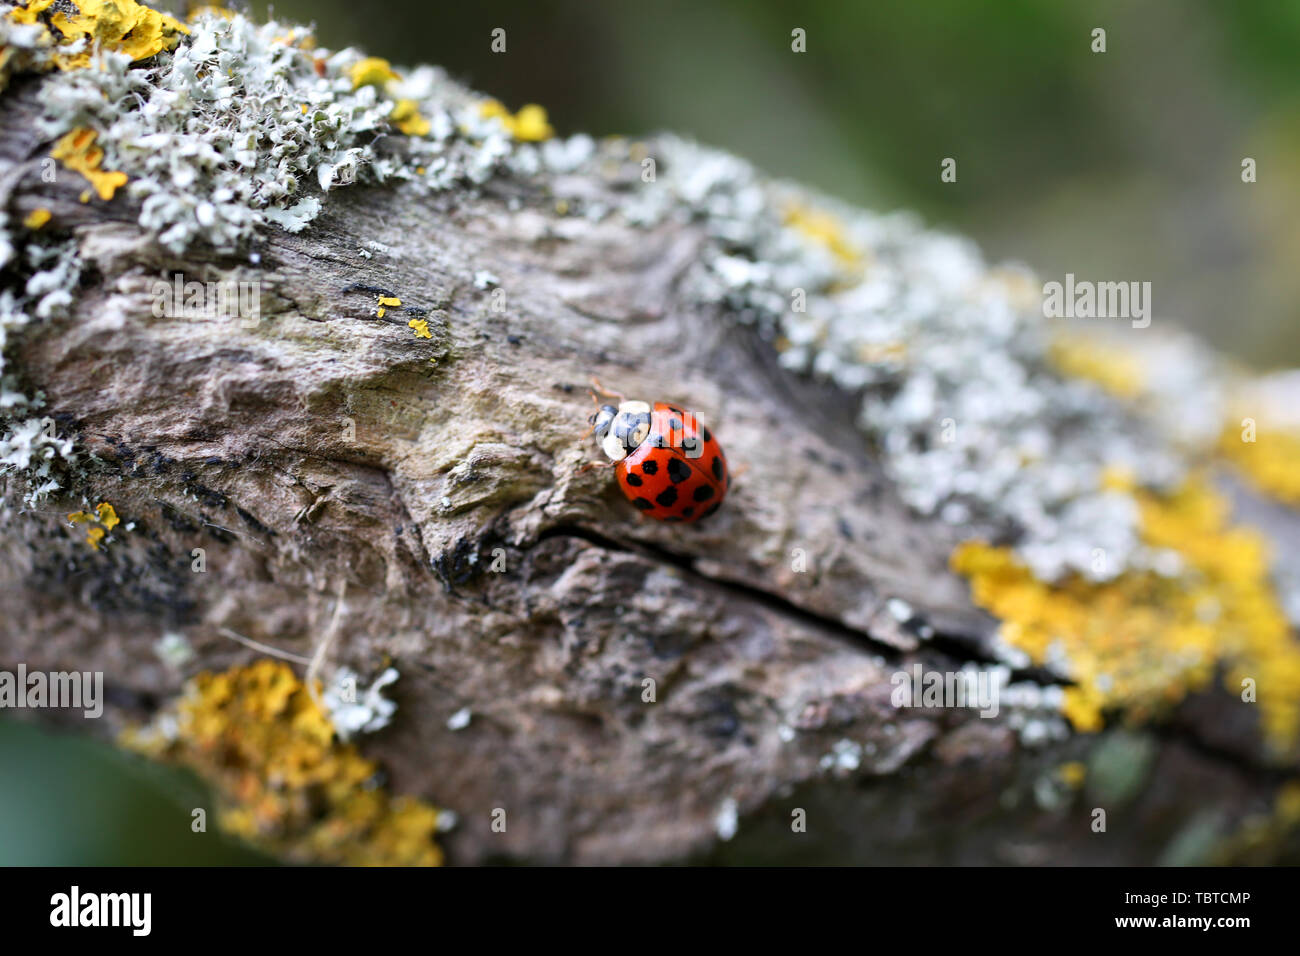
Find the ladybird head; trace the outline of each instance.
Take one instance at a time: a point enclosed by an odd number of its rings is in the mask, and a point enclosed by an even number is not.
[[[613,461],[621,460],[638,447],[648,436],[650,428],[650,407],[646,402],[628,401],[617,406],[602,405],[589,420],[604,453]]]

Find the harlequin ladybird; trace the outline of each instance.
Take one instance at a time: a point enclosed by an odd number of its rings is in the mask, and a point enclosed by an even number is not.
[[[622,401],[618,406],[600,405],[589,421],[604,453],[614,462],[615,474],[622,492],[645,516],[671,523],[691,523],[714,514],[724,499],[732,481],[723,450],[708,428],[698,421],[693,413],[663,402]]]

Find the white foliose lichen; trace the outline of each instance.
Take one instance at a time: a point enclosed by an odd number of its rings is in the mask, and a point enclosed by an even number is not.
[[[38,414],[45,404],[41,394],[28,395],[21,384],[17,370],[7,366],[5,354],[11,338],[33,324],[64,314],[72,301],[71,290],[75,288],[80,275],[75,241],[68,240],[49,242],[28,242],[15,253],[22,260],[9,266],[27,277],[21,288],[0,289],[0,474],[18,472],[26,481],[25,503],[32,506],[63,486],[63,472],[77,463],[72,438],[61,434],[52,418]]]
[[[407,180],[429,191],[485,182],[511,157],[516,145],[498,117],[481,115],[478,99],[433,68],[423,67],[386,83],[357,83],[351,69],[364,58],[352,48],[334,53],[300,45],[307,32],[275,21],[259,25],[242,16],[198,16],[174,50],[133,65],[126,54],[101,50],[99,68],[52,73],[43,80],[41,133],[52,138],[82,126],[97,130],[105,166],[129,176],[128,194],[141,202],[140,224],[158,235],[162,245],[179,254],[199,239],[225,251],[251,239],[259,227],[271,223],[296,233],[321,212],[323,195],[348,183]],[[404,135],[394,127],[392,116],[400,100],[411,100],[430,127],[424,135]],[[384,140],[402,140],[403,149],[384,149]]]
[[[734,838],[738,831],[739,819],[739,807],[737,801],[731,797],[727,797],[722,802],[716,812],[714,820],[715,833],[720,840],[729,841]]]
[[[322,703],[341,739],[346,741],[358,733],[371,733],[389,725],[398,705],[383,696],[383,689],[396,682],[399,676],[396,668],[388,667],[363,691],[359,690],[359,674],[345,667],[339,667],[322,695]]]

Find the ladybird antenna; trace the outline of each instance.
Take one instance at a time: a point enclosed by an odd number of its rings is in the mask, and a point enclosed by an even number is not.
[[[601,393],[615,397],[621,402],[625,400],[626,397],[623,393],[605,388],[600,383],[593,375],[591,381],[596,390]]]

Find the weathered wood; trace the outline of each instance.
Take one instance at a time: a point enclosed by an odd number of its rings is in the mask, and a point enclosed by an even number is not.
[[[1252,752],[1253,728],[1223,736],[1193,718],[1211,707],[1197,698],[1154,737],[1158,785],[1143,791],[1111,840],[1089,833],[1087,808],[1041,796],[1056,767],[1092,746],[1082,737],[1027,750],[1006,720],[981,720],[972,711],[900,710],[890,705],[891,675],[918,662],[944,670],[991,661],[992,622],[946,565],[959,531],[905,509],[855,425],[852,396],[782,371],[762,337],[681,295],[677,282],[704,240],[690,222],[644,228],[559,217],[530,184],[499,180],[483,191],[415,200],[400,189],[358,185],[332,195],[323,215],[300,235],[269,231],[249,256],[165,252],[137,224],[129,199],[84,206],[72,177],[45,184],[27,161],[43,153],[21,84],[0,99],[0,156],[11,216],[42,206],[77,237],[84,276],[71,314],[26,333],[10,351],[28,384],[45,392],[49,413],[94,456],[75,494],[26,510],[10,477],[0,565],[0,661],[105,672],[112,692],[103,734],[150,716],[196,668],[219,669],[257,657],[224,630],[308,658],[337,611],[340,622],[326,661],[373,676],[390,660],[400,672],[393,725],[360,743],[389,773],[389,787],[456,810],[462,824],[444,839],[455,862],[511,858],[585,863],[674,860],[708,849],[730,805],[757,814],[745,858],[1151,863],[1208,800],[1232,820],[1260,807],[1277,778]],[[682,402],[709,423],[742,473],[720,513],[696,527],[639,521],[603,470],[579,471],[598,451],[584,433],[590,377],[633,395]],[[262,282],[261,323],[155,317],[153,284],[180,272],[188,279]],[[110,547],[92,552],[63,519],[84,501],[111,501],[124,524]],[[427,309],[431,339],[414,338],[403,312],[377,319],[374,296],[345,290],[356,283],[394,290],[406,305]],[[168,631],[184,632],[198,656],[183,674],[161,663],[153,646]],[[813,808],[812,839],[789,833],[790,808]],[[498,277],[505,311],[473,279],[484,269]],[[828,772],[837,742],[852,739],[854,751]],[[490,812],[507,809],[508,831],[490,832]],[[468,707],[469,727],[449,730],[448,717]],[[191,571],[193,548],[206,549],[206,572]],[[657,702],[642,701],[644,679],[657,682]],[[808,572],[793,570],[794,548],[807,552]]]

